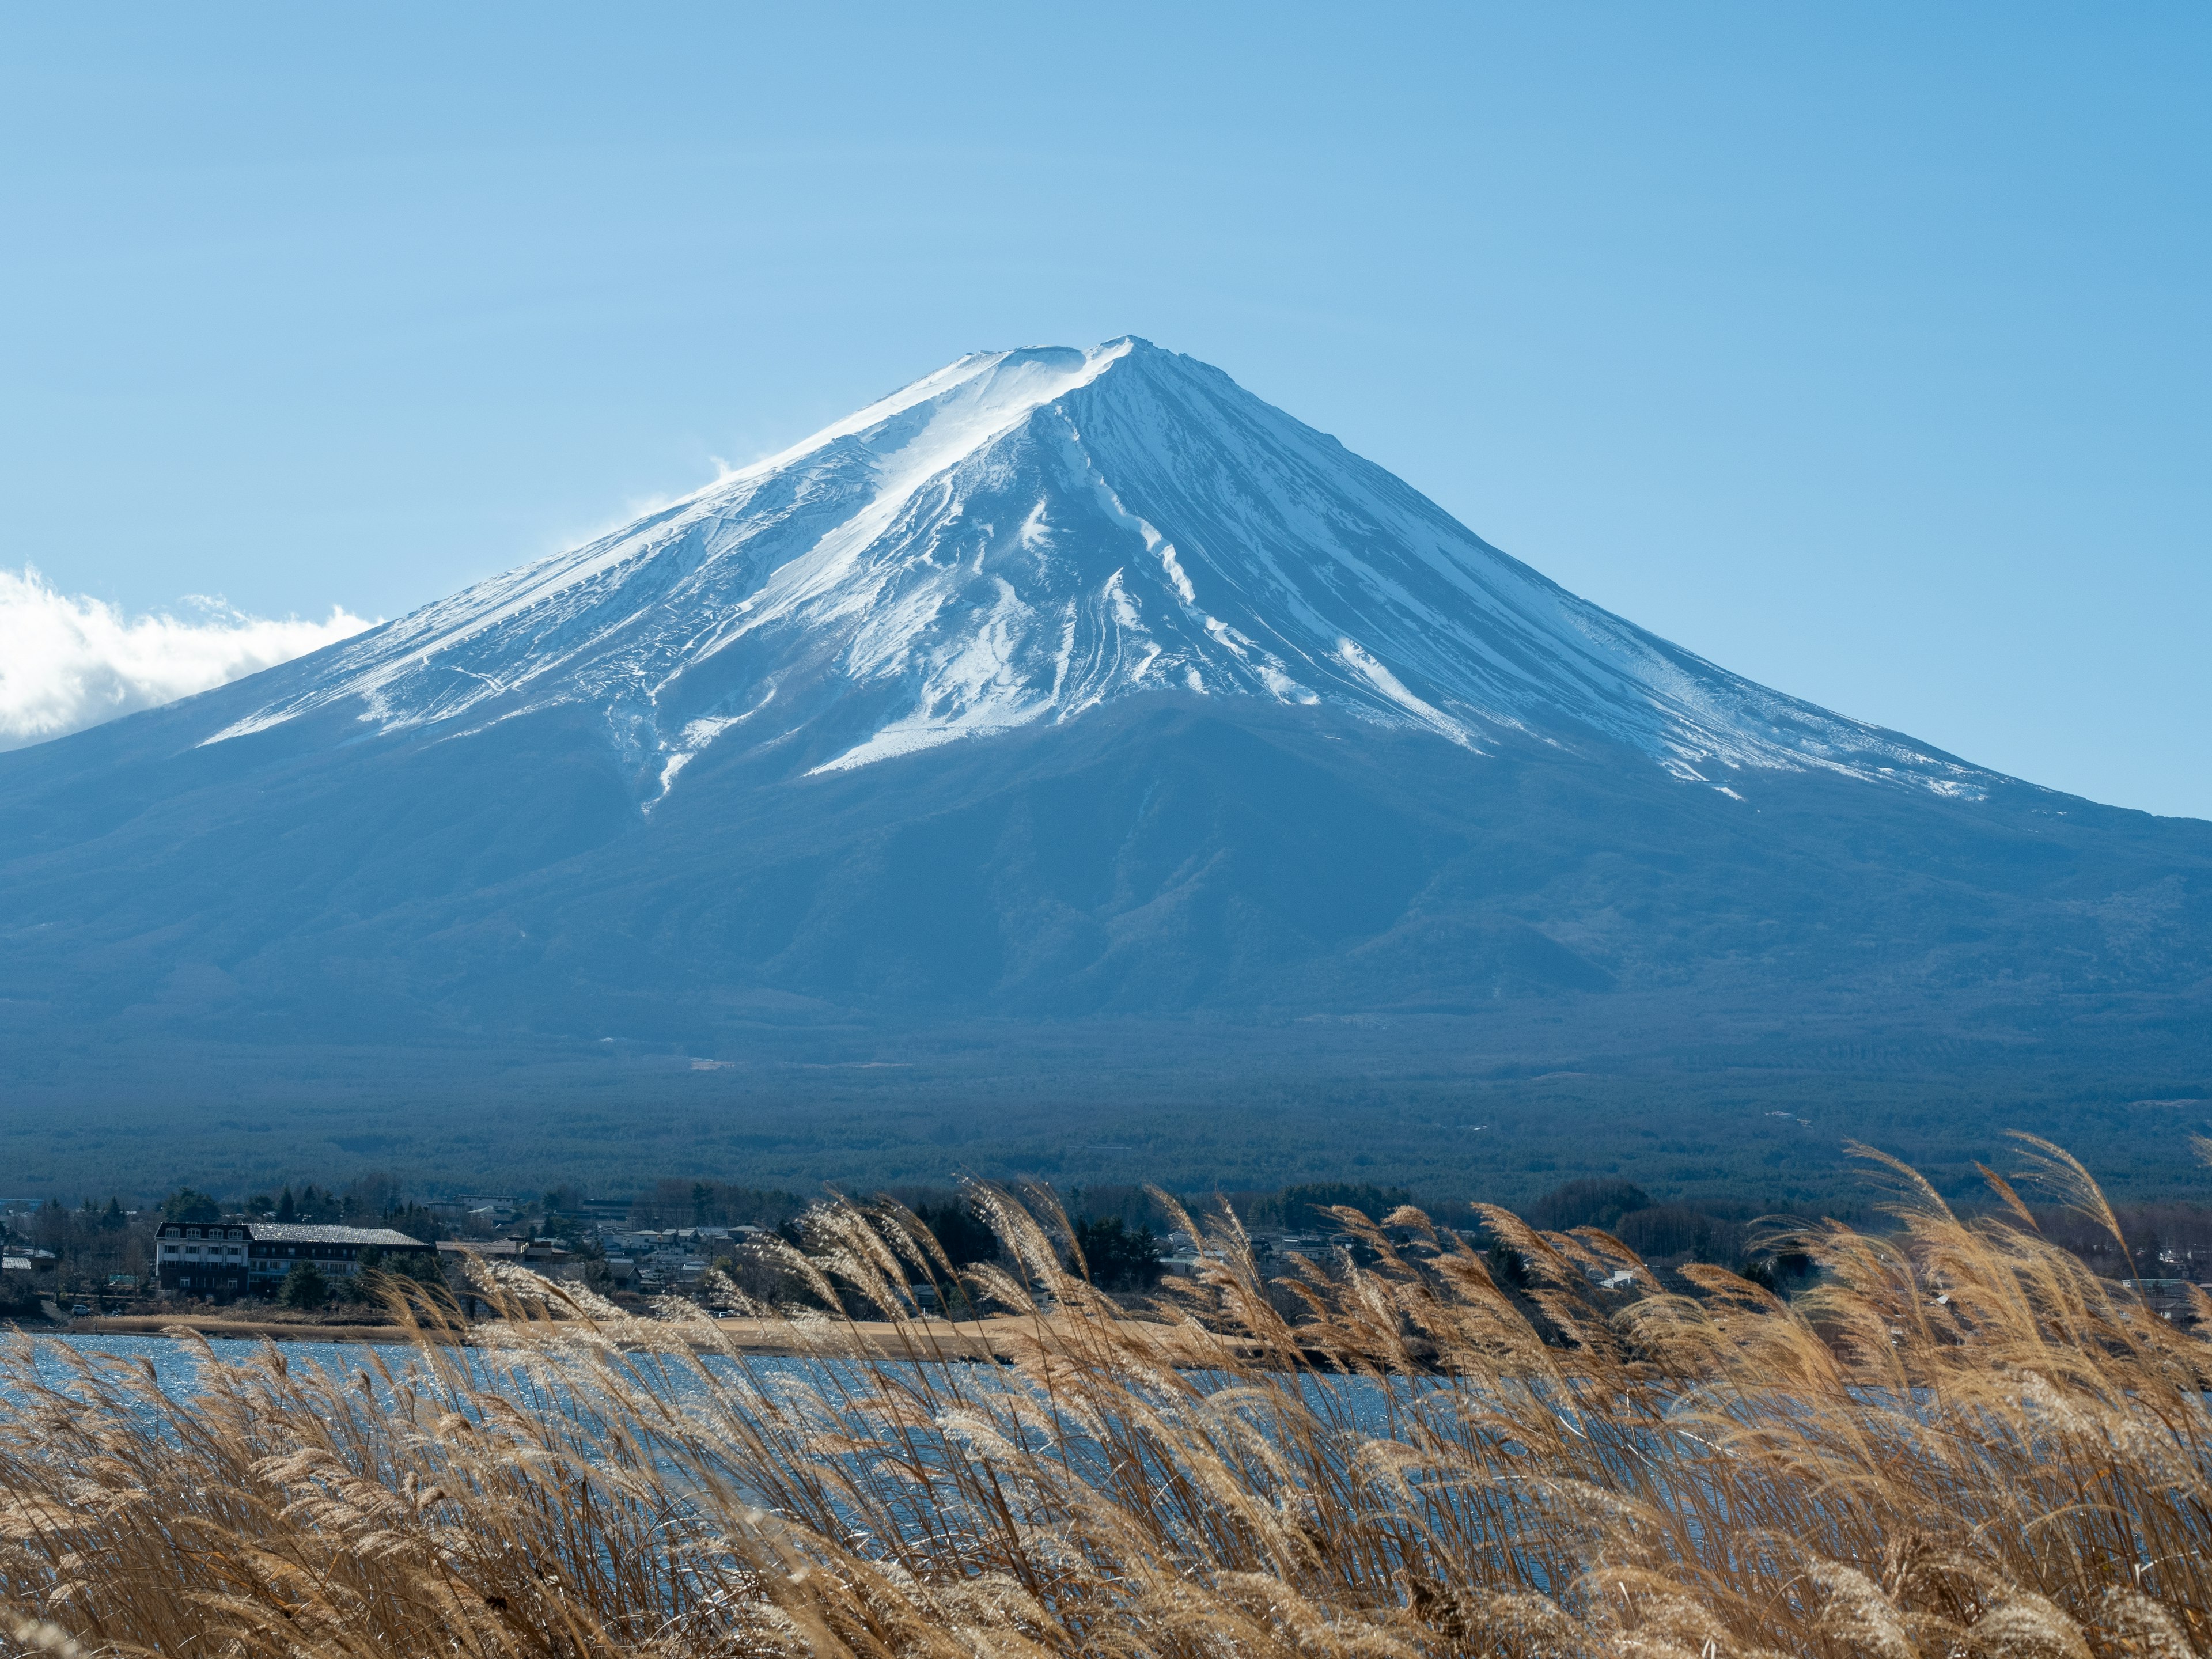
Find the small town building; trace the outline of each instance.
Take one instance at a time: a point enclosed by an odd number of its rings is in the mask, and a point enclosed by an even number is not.
[[[544,1238],[515,1237],[483,1240],[441,1240],[436,1249],[448,1257],[472,1256],[489,1261],[502,1261],[520,1264],[542,1273],[570,1260],[572,1253],[554,1240]]]
[[[325,1277],[351,1277],[359,1272],[362,1253],[373,1249],[384,1256],[434,1255],[434,1246],[391,1229],[226,1219],[209,1222],[163,1221],[156,1234],[155,1281],[161,1293],[227,1300],[247,1294],[273,1297],[294,1267],[309,1261]]]
[[[443,1258],[457,1262],[460,1257],[470,1256],[489,1261],[517,1261],[520,1260],[525,1242],[509,1238],[483,1240],[441,1240],[436,1247]]]

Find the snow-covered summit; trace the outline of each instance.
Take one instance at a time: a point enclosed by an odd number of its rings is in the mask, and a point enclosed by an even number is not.
[[[1195,361],[1128,337],[1088,349],[1041,348],[969,355],[796,445],[593,543],[480,583],[327,653],[287,696],[212,735],[214,742],[341,704],[386,732],[437,726],[459,735],[560,703],[599,710],[649,809],[709,744],[785,745],[798,770],[847,769],[965,738],[1074,718],[1116,697],[1164,690],[1330,707],[1480,750],[1509,732],[1570,745],[1590,732],[1642,749],[1680,778],[1724,786],[1737,769],[1819,768],[1911,781],[1944,793],[1978,792],[1987,774],[1729,674],[1571,594],[1485,543],[1415,490]]]

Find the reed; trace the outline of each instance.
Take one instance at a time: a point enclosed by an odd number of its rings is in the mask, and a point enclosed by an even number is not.
[[[924,1228],[893,1205],[826,1206],[785,1265],[830,1305],[867,1304],[890,1322],[872,1335],[846,1318],[759,1309],[819,1364],[749,1358],[719,1323],[681,1307],[645,1322],[520,1275],[488,1286],[509,1318],[473,1348],[434,1340],[451,1310],[408,1304],[421,1342],[325,1371],[265,1346],[240,1363],[198,1349],[199,1389],[173,1401],[151,1368],[15,1340],[0,1363],[0,1645],[28,1651],[258,1656],[940,1654],[1887,1656],[2197,1654],[2212,1634],[2212,1436],[2206,1347],[2039,1236],[2012,1185],[1991,1176],[2003,1210],[1963,1219],[1904,1167],[1882,1160],[1896,1231],[1814,1227],[1791,1242],[1827,1267],[1820,1286],[1790,1304],[1714,1267],[1674,1294],[1605,1233],[1540,1234],[1497,1210],[1483,1217],[1525,1266],[1526,1285],[1510,1292],[1467,1244],[1409,1209],[1378,1226],[1344,1212],[1370,1261],[1299,1263],[1273,1296],[1231,1215],[1203,1227],[1221,1256],[1208,1278],[1128,1311],[1062,1266],[1069,1228],[1046,1194],[976,1189],[1004,1243],[1004,1264],[966,1273],[1012,1364],[943,1364],[966,1328],[908,1316],[908,1279],[951,1273]],[[2033,1142],[2031,1172],[2080,1213],[2111,1221],[2094,1184],[2062,1152]],[[1598,1288],[1625,1267],[1641,1295]]]

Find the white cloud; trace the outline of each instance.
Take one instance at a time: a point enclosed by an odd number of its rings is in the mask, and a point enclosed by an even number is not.
[[[19,573],[0,568],[0,750],[40,742],[207,690],[294,658],[373,625],[336,605],[326,622],[258,618],[238,612],[219,600],[195,598],[184,602],[198,614],[183,618],[166,612],[130,617],[99,599],[64,594],[28,566]]]

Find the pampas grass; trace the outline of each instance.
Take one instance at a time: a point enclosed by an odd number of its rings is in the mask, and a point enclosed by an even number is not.
[[[2047,1656],[2196,1655],[2212,1634],[2212,1425],[2205,1395],[2212,1351],[2042,1237],[2013,1185],[1991,1176],[2003,1209],[1965,1220],[1902,1165],[1877,1159],[1897,1227],[1878,1236],[1828,1224],[1779,1242],[1823,1263],[1822,1282],[1791,1304],[1712,1267],[1672,1291],[1605,1233],[1539,1234],[1500,1211],[1481,1212],[1526,1279],[1510,1291],[1460,1237],[1408,1209],[1377,1225],[1344,1212],[1366,1261],[1298,1262],[1272,1288],[1231,1215],[1200,1227],[1220,1255],[1206,1278],[1131,1313],[1063,1266],[1070,1230],[1048,1194],[977,1188],[1008,1264],[964,1273],[1011,1364],[958,1364],[979,1328],[913,1318],[906,1284],[952,1272],[921,1224],[894,1206],[824,1207],[781,1267],[827,1305],[863,1308],[888,1324],[750,1307],[811,1362],[750,1358],[720,1323],[682,1305],[641,1321],[536,1280],[483,1285],[508,1316],[459,1346],[450,1309],[405,1305],[422,1341],[318,1367],[266,1345],[240,1363],[186,1348],[198,1385],[173,1400],[154,1366],[16,1340],[0,1358],[0,1651],[210,1656],[1246,1655]],[[2056,1147],[2030,1142],[2030,1175],[2081,1214],[2112,1221],[2095,1186]],[[1626,1268],[1635,1295],[1599,1287]]]

